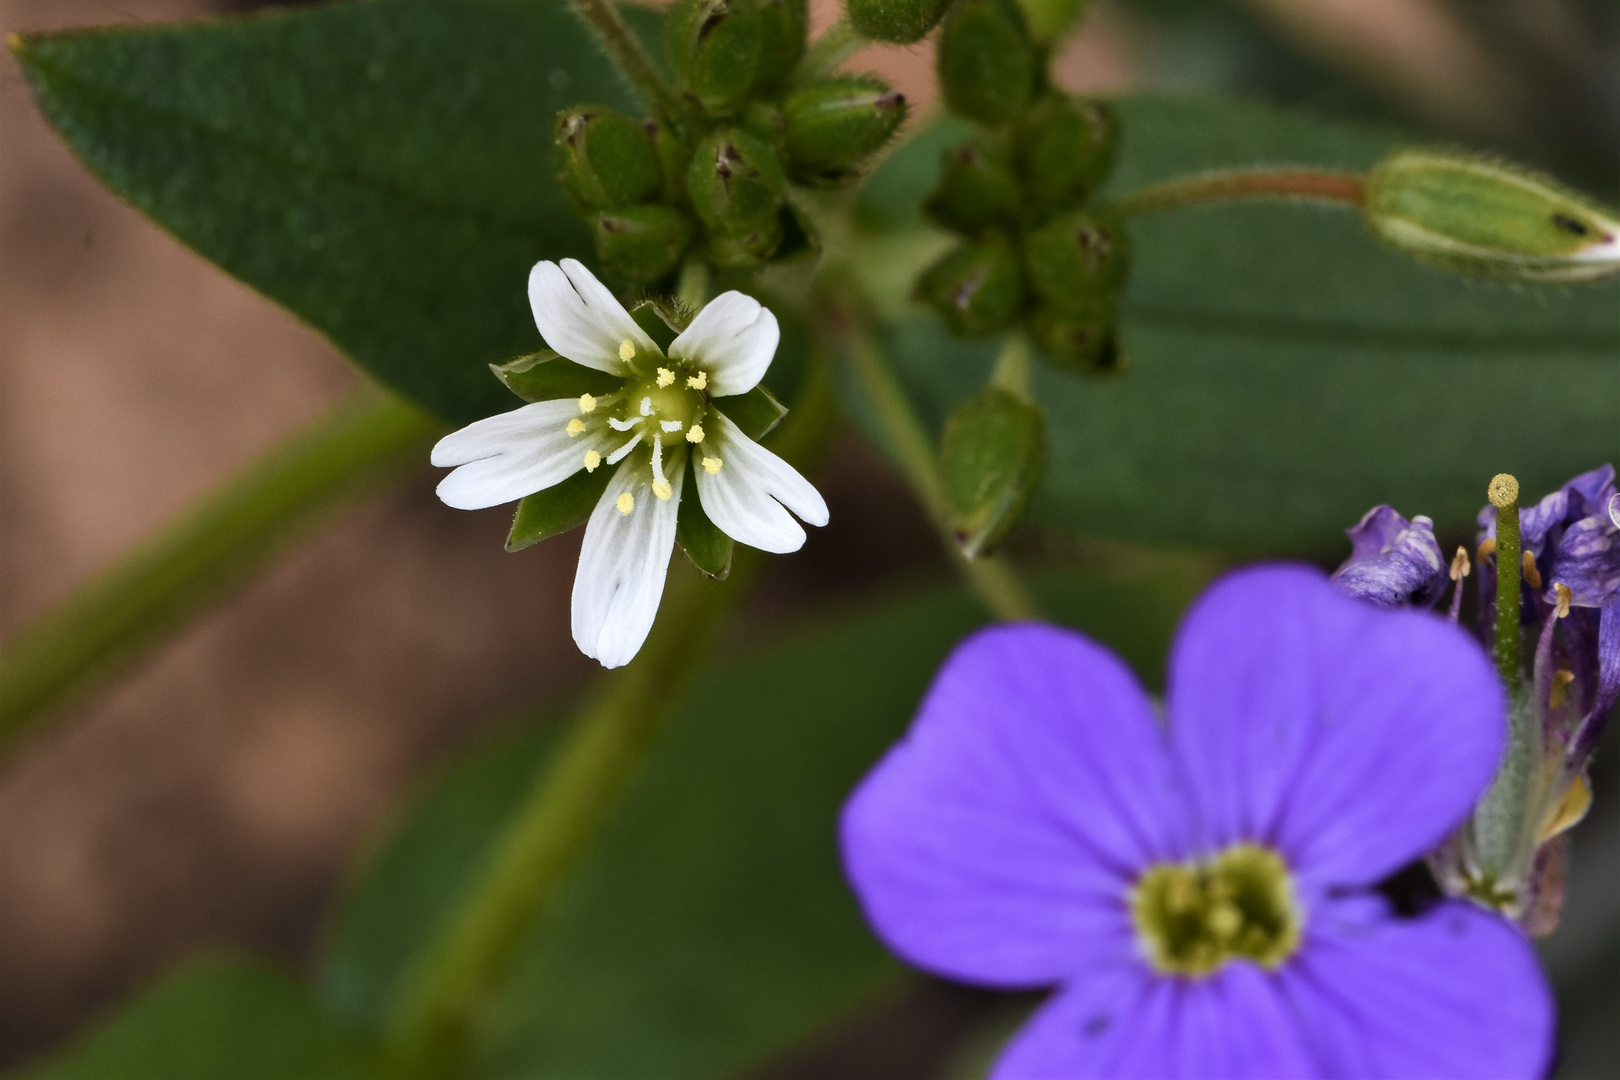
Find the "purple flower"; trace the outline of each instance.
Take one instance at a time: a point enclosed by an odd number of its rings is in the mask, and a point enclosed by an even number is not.
[[[1432,520],[1421,515],[1409,521],[1386,504],[1371,509],[1356,526],[1346,532],[1353,544],[1352,556],[1333,574],[1333,581],[1349,594],[1388,607],[1410,605],[1432,607],[1441,597],[1448,580],[1447,565],[1434,534]]]
[[[1599,607],[1620,585],[1620,522],[1611,519],[1609,505],[1616,495],[1614,466],[1606,464],[1574,478],[1532,506],[1520,507],[1521,548],[1532,556],[1545,587],[1535,590],[1526,581],[1525,621],[1541,621],[1546,605],[1556,604],[1555,584],[1564,583],[1575,593],[1574,606]],[[1479,540],[1495,539],[1495,506],[1487,505],[1478,513]],[[1489,591],[1494,589],[1494,574],[1486,576]]]
[[[1442,901],[1417,918],[1399,918],[1373,886],[1433,848],[1467,815],[1494,772],[1505,742],[1504,696],[1480,648],[1456,627],[1428,613],[1383,610],[1345,597],[1307,568],[1272,567],[1237,573],[1214,586],[1186,617],[1172,655],[1165,723],[1121,661],[1079,634],[1034,623],[990,628],[963,643],[941,669],[909,733],[864,780],[843,813],[842,844],[847,871],[870,922],[893,950],[918,967],[950,978],[1001,987],[1058,987],[1002,1054],[997,1077],[1507,1077],[1540,1075],[1548,1064],[1552,1027],[1550,996],[1527,942],[1507,921],[1463,901]]]

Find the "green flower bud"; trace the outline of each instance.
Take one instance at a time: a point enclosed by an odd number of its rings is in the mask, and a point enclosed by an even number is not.
[[[1023,208],[1023,195],[1013,171],[1004,159],[972,143],[965,143],[943,151],[939,183],[923,204],[923,210],[931,218],[946,228],[969,234],[991,227],[1011,225],[1017,221]]]
[[[1087,0],[1019,0],[1033,37],[1037,42],[1048,44],[1060,37],[1079,17],[1082,9],[1086,6]]]
[[[758,0],[762,31],[762,47],[755,90],[771,95],[785,84],[805,51],[808,26],[807,0]]]
[[[645,283],[660,280],[673,272],[692,237],[693,227],[687,215],[676,209],[662,205],[641,206],[598,212],[591,222],[598,257],[605,266],[633,281]]]
[[[1014,155],[1036,207],[1054,209],[1081,204],[1106,177],[1113,164],[1117,143],[1117,125],[1112,110],[1106,103],[1054,94],[1045,98],[1032,109],[1014,133]]]
[[[665,49],[679,89],[711,115],[724,116],[739,111],[748,99],[760,69],[765,43],[764,20],[754,0],[675,0],[665,21]]]
[[[1117,345],[1117,307],[1112,296],[1093,296],[1081,304],[1062,307],[1050,304],[1037,308],[1030,321],[1030,332],[1038,348],[1057,365],[1089,373],[1112,373],[1123,369],[1123,360]]]
[[[856,31],[867,38],[890,43],[907,44],[918,41],[937,25],[950,0],[845,0],[846,16]]]
[[[644,124],[658,157],[664,197],[669,201],[684,202],[686,198],[686,176],[690,161],[688,148],[673,130],[666,125],[654,120],[648,120]]]
[[[964,404],[948,421],[943,434],[939,462],[956,538],[965,556],[971,559],[989,550],[1012,528],[1038,482],[1044,461],[1044,424],[1040,409],[1005,390],[992,385]]]
[[[1015,322],[1023,303],[1024,293],[1016,250],[1006,236],[992,235],[979,240],[962,244],[949,252],[922,275],[916,289],[917,299],[933,307],[941,316],[952,333],[966,337],[983,336],[1006,329]]]
[[[879,77],[867,75],[842,77],[811,83],[792,92],[784,103],[783,143],[790,168],[797,178],[832,183],[851,177],[855,165],[886,143],[906,116],[905,97],[895,92]]]
[[[699,217],[708,225],[712,233],[734,236],[764,229],[777,219],[787,182],[776,153],[769,143],[741,129],[724,129],[711,134],[698,144],[687,172],[687,192]]]
[[[553,133],[559,161],[559,177],[567,192],[584,208],[608,208],[644,202],[655,194],[663,178],[656,146],[644,125],[607,107],[581,106],[559,112]]]
[[[753,227],[730,232],[711,231],[708,247],[709,260],[718,267],[744,269],[760,265],[775,255],[782,244],[784,234],[782,216],[778,214]]]
[[[1024,263],[1034,290],[1042,300],[1057,307],[1077,311],[1086,309],[1096,297],[1112,297],[1121,285],[1128,269],[1129,254],[1126,234],[1120,226],[1096,215],[1077,210],[1056,216],[1028,234],[1024,241]]]
[[[1464,155],[1415,150],[1396,153],[1376,167],[1366,179],[1364,213],[1375,234],[1387,244],[1412,257],[1462,274],[1531,282],[1574,282],[1594,280],[1620,272],[1620,224],[1615,214],[1541,176]]]
[[[939,80],[948,107],[958,114],[990,125],[1012,122],[1026,111],[1035,95],[1040,69],[1040,55],[1028,32],[1021,10],[1013,0],[957,0],[946,16],[938,45],[937,60]]]

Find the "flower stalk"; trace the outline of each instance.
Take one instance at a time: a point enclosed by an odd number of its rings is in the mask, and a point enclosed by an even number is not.
[[[1126,194],[1112,201],[1108,208],[1121,217],[1139,217],[1193,205],[1251,199],[1294,199],[1360,207],[1365,195],[1364,179],[1358,175],[1328,170],[1296,169],[1268,169],[1264,170],[1229,170],[1173,179]]]
[[[621,17],[613,0],[574,0],[574,8],[583,22],[595,33],[609,55],[642,93],[652,111],[660,120],[679,126],[684,114],[679,100],[639,41]]]

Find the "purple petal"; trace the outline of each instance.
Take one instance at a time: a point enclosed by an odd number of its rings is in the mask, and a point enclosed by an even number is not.
[[[1521,541],[1525,550],[1539,556],[1543,542],[1550,533],[1571,522],[1603,512],[1606,505],[1616,493],[1614,487],[1615,471],[1612,465],[1606,464],[1572,479],[1534,505],[1521,506],[1520,517]],[[1495,506],[1487,505],[1478,514],[1479,540],[1495,536]]]
[[[1587,607],[1600,607],[1608,597],[1620,590],[1620,530],[1605,513],[1576,521],[1564,531],[1552,553],[1547,576],[1548,589],[1544,597],[1549,604],[1556,601],[1555,585],[1562,584],[1571,589],[1573,605]]]
[[[1195,980],[1154,976],[1143,966],[1134,971],[1118,968],[1093,973],[1054,995],[1008,1045],[991,1075],[997,1080],[1067,1080],[1096,1077],[1174,1080],[1181,1078],[1301,1078],[1315,1074],[1276,978],[1248,962],[1232,963],[1211,977]]]
[[[1387,505],[1371,509],[1357,525],[1346,532],[1353,544],[1353,555],[1334,573],[1332,581],[1349,595],[1385,606],[1414,605],[1431,608],[1443,593],[1448,580],[1447,563],[1434,536],[1432,520],[1421,515],[1409,521]]]
[[[1529,943],[1507,920],[1462,901],[1447,901],[1416,920],[1378,917],[1324,918],[1310,928],[1302,952],[1283,969],[1283,981],[1293,1010],[1322,1076],[1366,1078],[1508,1078],[1545,1076],[1552,1048],[1554,1015],[1551,995]]]
[[[1282,852],[1308,890],[1374,882],[1433,847],[1466,816],[1495,771],[1505,740],[1504,695],[1481,647],[1450,622],[1427,613],[1377,608],[1345,597],[1310,568],[1269,566],[1233,573],[1205,592],[1181,626],[1171,661],[1168,706],[1173,742],[1188,778],[1206,851],[1247,840],[1269,844]]]
[[[867,776],[845,807],[840,833],[846,870],[871,924],[895,952],[919,967],[962,980],[1006,986],[1044,986],[1109,958],[1133,955],[1134,939],[1123,898],[1143,866],[1180,853],[1181,802],[1173,787],[1173,768],[1149,701],[1120,660],[1078,634],[1036,623],[983,630],[960,645],[939,672],[910,731]]]

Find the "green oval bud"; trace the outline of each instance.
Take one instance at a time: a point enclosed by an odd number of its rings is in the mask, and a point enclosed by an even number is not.
[[[598,257],[605,266],[636,282],[645,283],[659,280],[674,272],[692,236],[693,226],[686,214],[665,205],[646,205],[599,212],[591,222]]]
[[[854,166],[884,144],[893,134],[906,115],[906,100],[875,75],[841,77],[812,83],[793,91],[784,102],[783,143],[792,173],[799,179],[833,183],[852,177]]]
[[[585,208],[607,208],[630,205],[647,200],[658,190],[663,176],[657,151],[644,125],[607,107],[581,106],[559,112],[553,133],[559,161],[559,177],[567,192]]]
[[[971,559],[987,551],[1012,528],[1038,482],[1044,461],[1044,424],[1040,409],[1005,390],[992,385],[964,404],[947,422],[941,443],[940,472],[950,507],[954,534],[964,554]]]
[[[1112,167],[1117,145],[1117,123],[1107,103],[1055,94],[1046,97],[1033,108],[1014,133],[1014,156],[1036,206],[1047,210],[1080,205],[1105,178]]]
[[[921,39],[938,24],[950,0],[844,0],[847,19],[859,34],[873,40],[908,45]]]
[[[1127,237],[1122,227],[1094,214],[1078,211],[1071,211],[1056,216],[1028,234],[1024,241],[1024,262],[1034,291],[1049,304],[1072,310],[1083,310],[1097,297],[1113,297],[1128,271],[1129,254]]]
[[[939,80],[948,107],[958,114],[991,125],[1007,123],[1024,114],[1034,97],[1040,69],[1040,55],[1029,35],[1022,13],[1014,0],[957,0],[946,16],[938,45],[937,62]]]
[[[932,219],[946,228],[969,234],[991,227],[1011,225],[1017,221],[1022,209],[1022,192],[1012,169],[1004,159],[972,143],[965,143],[943,151],[939,183],[923,204],[923,210]]]
[[[1082,304],[1063,307],[1048,304],[1037,308],[1030,321],[1031,335],[1040,351],[1058,365],[1092,374],[1113,373],[1123,369],[1123,360],[1117,345],[1117,311],[1114,297],[1094,296]]]
[[[780,89],[787,81],[805,51],[808,26],[807,0],[758,0],[762,34],[761,53],[755,90],[768,95]]]
[[[916,298],[936,309],[952,333],[966,337],[983,336],[1006,329],[1015,322],[1023,303],[1024,293],[1016,250],[1005,236],[991,235],[980,240],[962,244],[950,251],[923,274],[916,287]]]
[[[665,48],[677,84],[682,93],[711,115],[722,116],[737,112],[748,100],[760,68],[765,42],[764,22],[754,0],[675,0],[665,21]]]
[[[760,230],[775,220],[781,207],[787,181],[776,153],[769,143],[741,129],[724,129],[710,134],[698,144],[687,172],[687,192],[699,217],[717,234],[736,235]]]
[[[776,254],[782,243],[784,234],[782,216],[778,214],[753,227],[729,232],[711,231],[708,246],[709,259],[716,267],[742,269],[759,266]]]
[[[660,165],[661,187],[665,199],[676,202],[684,202],[686,198],[686,175],[690,163],[689,149],[672,129],[667,125],[655,120],[647,120],[643,124],[654,147]]]
[[[1387,244],[1412,257],[1462,274],[1531,282],[1574,282],[1594,280],[1620,272],[1620,224],[1615,214],[1540,176],[1464,155],[1416,150],[1398,152],[1370,172],[1365,187],[1364,215],[1375,234]]]

